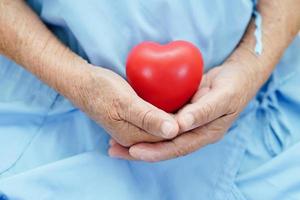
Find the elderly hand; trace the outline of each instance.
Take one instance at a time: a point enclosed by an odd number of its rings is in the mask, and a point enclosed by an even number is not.
[[[159,161],[185,155],[194,151],[208,144],[218,141],[226,132],[245,106],[269,77],[284,51],[297,33],[299,31],[300,21],[299,15],[289,11],[290,7],[294,11],[298,8],[294,2],[290,1],[285,3],[271,2],[267,1],[259,1],[258,7],[263,19],[262,30],[262,42],[263,50],[261,55],[255,55],[254,50],[256,39],[254,36],[255,24],[252,19],[240,43],[232,53],[224,64],[211,70],[206,74],[202,83],[190,104],[181,109],[175,116],[180,128],[180,135],[171,140],[154,143],[140,143],[127,148],[121,147],[116,141],[112,140],[109,152],[111,156],[127,159],[132,159],[148,161]],[[285,14],[277,15],[285,9]],[[279,20],[273,16],[280,16]]]
[[[112,156],[127,159],[135,159],[153,162],[172,158],[188,154],[208,144],[213,143],[221,139],[247,103],[256,92],[256,88],[252,82],[253,80],[246,71],[241,70],[238,64],[234,62],[229,62],[221,66],[211,69],[203,78],[203,80],[197,92],[190,103],[180,110],[176,115],[177,120],[182,134],[171,140],[154,143],[140,143],[132,146],[128,149],[120,145],[112,139],[110,153]]]
[[[173,117],[165,112],[160,110],[139,98],[126,81],[116,74],[109,70],[99,67],[95,67],[89,64],[79,56],[73,52],[57,39],[47,28],[40,19],[28,6],[25,1],[15,1],[5,0],[0,2],[0,52],[21,65],[55,90],[67,98],[98,123],[104,127],[121,145],[128,146],[142,141],[147,142],[159,141],[165,138],[171,138],[177,135],[178,131],[178,127],[177,123]]]
[[[268,78],[284,51],[298,32],[300,26],[299,3],[295,1],[259,1],[258,7],[263,19],[262,33],[263,53],[259,56],[252,56],[255,42],[253,35],[255,25],[252,21],[240,43],[230,57],[239,62],[229,62],[208,72],[191,104],[186,106],[176,115],[177,124],[173,117],[140,99],[126,82],[116,74],[108,70],[86,66],[80,57],[71,51],[52,34],[33,11],[27,5],[24,1],[17,1],[1,0],[0,5],[0,52],[22,66],[61,94],[68,98],[108,131],[115,140],[111,141],[112,146],[109,151],[110,155],[118,157],[154,161],[168,159],[189,153],[205,145],[216,141],[223,135],[252,96],[256,93],[258,89]],[[169,141],[150,143],[144,143],[164,140],[160,137],[171,138],[177,135],[178,129],[178,123],[182,134]],[[126,146],[133,145],[128,149],[119,144]]]
[[[69,94],[66,95],[70,100],[94,120],[103,126],[116,141],[124,146],[128,146],[140,142],[154,142],[163,140],[165,138],[171,138],[177,135],[178,131],[178,126],[176,120],[169,114],[155,107],[138,97],[134,91],[124,79],[115,73],[109,70],[100,67],[96,67],[89,65],[81,76],[83,77],[81,81],[80,86],[67,91]],[[70,91],[74,91],[74,95],[70,93]]]

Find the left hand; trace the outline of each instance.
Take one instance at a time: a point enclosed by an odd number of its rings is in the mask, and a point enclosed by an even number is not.
[[[139,143],[127,148],[120,145],[113,140],[110,141],[111,147],[108,153],[113,157],[117,157],[125,159],[131,159],[153,162],[169,159],[185,155],[195,151],[204,146],[220,140],[243,109],[251,98],[257,92],[257,88],[255,81],[255,77],[251,77],[248,71],[249,67],[246,68],[235,62],[228,62],[223,65],[214,68],[204,75],[203,80],[198,90],[192,99],[191,103],[182,108],[175,116],[179,125],[181,134],[171,140],[153,143]]]

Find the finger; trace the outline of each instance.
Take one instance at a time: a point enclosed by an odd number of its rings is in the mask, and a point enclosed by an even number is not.
[[[142,129],[126,121],[117,121],[113,124],[113,128],[107,130],[115,141],[125,147],[128,147],[140,142],[156,142],[161,141],[166,139],[156,136],[152,135],[146,132]]]
[[[208,93],[211,89],[210,87],[201,87],[195,94],[191,100],[191,103],[195,103],[196,102],[202,97]]]
[[[147,102],[139,98],[135,99],[130,105],[128,105],[126,112],[122,115],[126,114],[123,117],[124,120],[129,122],[151,134],[157,136],[165,138],[174,138],[178,133],[179,128],[177,123],[175,119],[169,114],[159,109]]]
[[[217,75],[221,69],[221,67],[216,67],[212,69],[208,72],[209,73],[204,74],[200,85],[199,86],[198,90],[194,96],[193,97],[191,101],[193,103],[197,101],[197,100],[203,96],[208,92],[211,90],[212,82]]]
[[[113,139],[110,139],[109,141],[109,145],[112,146],[118,143]]]
[[[130,160],[136,160],[136,159],[132,157],[129,153],[129,149],[125,147],[122,146],[116,142],[117,141],[112,140],[114,144],[109,148],[108,153],[110,157],[123,159]]]
[[[139,160],[151,162],[155,162],[169,159],[174,158],[185,155],[191,153],[208,144],[213,143],[217,141],[223,137],[223,135],[228,129],[230,125],[234,118],[231,114],[218,119],[202,127],[198,128],[186,133],[181,135],[170,141],[154,143],[142,143],[134,145],[130,147],[129,152],[131,156]]]
[[[176,117],[180,128],[180,132],[185,132],[194,129],[210,122],[214,120],[227,113],[228,105],[227,106],[229,100],[227,95],[224,91],[220,91],[216,89],[212,89],[207,92],[200,98],[195,102],[187,105],[182,109],[178,113]]]
[[[207,75],[208,74],[204,74],[201,81],[199,86],[198,89],[208,87],[210,86],[210,82]]]

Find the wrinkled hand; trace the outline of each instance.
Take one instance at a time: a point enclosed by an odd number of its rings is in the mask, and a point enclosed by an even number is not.
[[[234,64],[229,63],[222,66],[214,68],[204,75],[203,80],[197,92],[189,104],[184,107],[175,115],[179,125],[181,134],[173,139],[168,141],[153,143],[140,143],[127,148],[123,147],[113,140],[111,140],[111,147],[109,151],[111,156],[127,159],[134,159],[148,161],[152,162],[169,159],[185,155],[195,151],[204,146],[215,142],[221,139],[255,92],[252,85],[252,78],[248,77],[246,72],[241,70]]]
[[[70,100],[105,129],[118,143],[124,146],[129,146],[141,142],[154,142],[163,140],[165,138],[171,138],[177,135],[179,129],[176,120],[169,114],[151,105],[140,98],[123,78],[111,71],[103,68],[90,66],[86,73],[82,74],[83,80],[79,87],[74,89],[76,94],[67,96],[71,96]]]

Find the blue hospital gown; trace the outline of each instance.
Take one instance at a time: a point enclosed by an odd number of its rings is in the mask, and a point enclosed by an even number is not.
[[[300,122],[300,55],[300,39],[298,36],[287,50],[270,78],[249,104],[221,141],[207,146],[187,156],[157,163],[150,163],[122,160],[110,158],[107,154],[109,136],[103,129],[63,97],[12,61],[0,55],[0,191],[11,200],[64,200],[71,199],[136,200],[140,199],[149,200],[157,199],[166,200],[212,200],[216,199],[225,200],[269,200],[284,200],[300,199],[300,145],[299,140]],[[143,41],[148,40],[164,43],[181,39],[191,41],[201,49],[205,62],[205,71],[223,62],[233,51],[240,41],[253,14],[253,1],[249,0],[187,0],[146,0],[115,1],[101,0],[76,1],[68,0],[29,0],[27,2],[54,34],[75,52],[93,64],[106,67],[125,77],[124,65],[127,54],[133,46]]]

